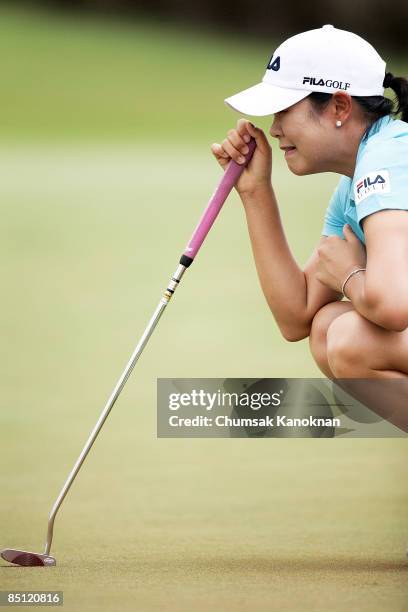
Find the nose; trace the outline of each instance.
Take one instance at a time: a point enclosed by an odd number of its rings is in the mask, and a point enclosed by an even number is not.
[[[274,116],[274,120],[270,128],[269,132],[272,137],[278,138],[282,136],[282,132],[280,123],[279,114],[280,113],[276,113]]]

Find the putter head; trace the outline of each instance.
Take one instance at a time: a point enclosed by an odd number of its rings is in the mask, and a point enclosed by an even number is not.
[[[1,557],[5,560],[11,563],[22,566],[26,567],[43,566],[55,566],[56,562],[55,558],[51,556],[42,554],[12,549],[4,549],[0,551]]]

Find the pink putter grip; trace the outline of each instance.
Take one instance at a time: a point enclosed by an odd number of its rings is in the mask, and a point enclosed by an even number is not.
[[[248,144],[249,150],[248,154],[245,156],[246,160],[246,164],[238,164],[233,160],[231,160],[222,178],[210,200],[183,254],[189,258],[194,259],[203,242],[229,194],[242,173],[245,167],[249,162],[255,150],[256,146],[255,140],[252,137]]]

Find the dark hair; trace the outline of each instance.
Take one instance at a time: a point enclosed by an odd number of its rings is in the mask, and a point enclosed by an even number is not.
[[[385,76],[383,84],[384,87],[393,89],[396,95],[394,101],[384,96],[369,96],[365,97],[359,96],[353,96],[353,98],[361,107],[370,125],[382,117],[389,115],[397,116],[401,113],[401,120],[408,122],[408,79],[401,77],[397,77],[388,71]],[[308,96],[316,109],[322,109],[328,104],[333,94],[314,92]]]

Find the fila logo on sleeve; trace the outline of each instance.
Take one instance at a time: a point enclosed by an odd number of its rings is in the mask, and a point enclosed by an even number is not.
[[[378,171],[372,172],[365,175],[354,183],[354,196],[356,205],[358,204],[371,195],[375,194],[380,195],[391,191],[389,172],[386,170],[380,170]]]

